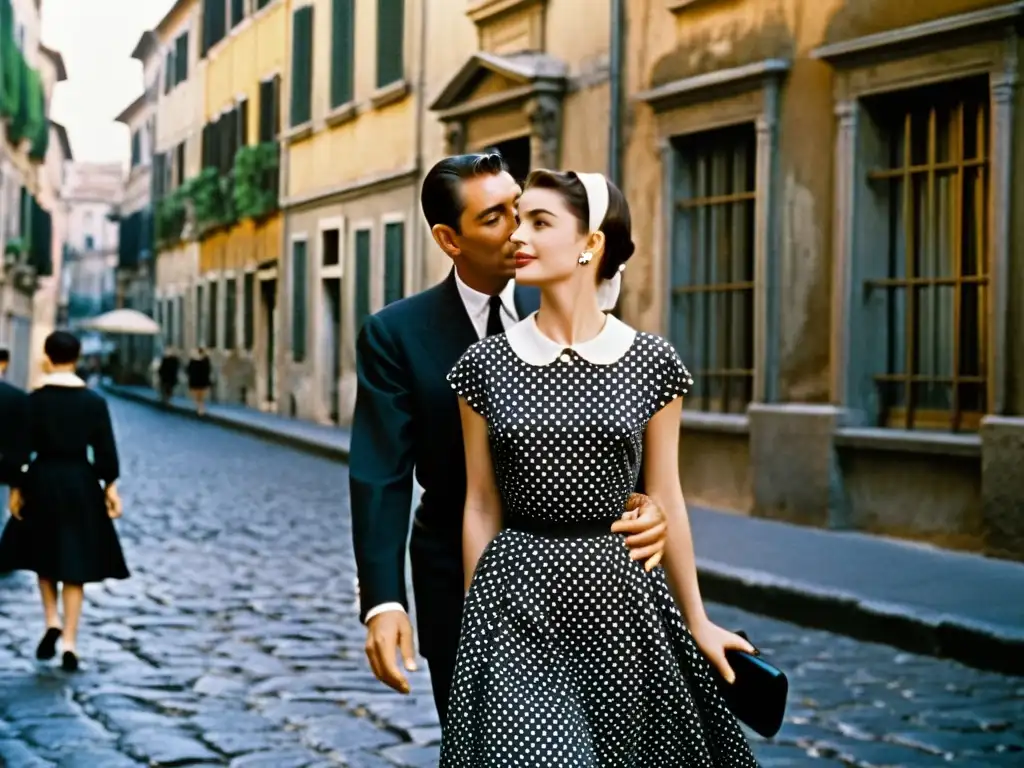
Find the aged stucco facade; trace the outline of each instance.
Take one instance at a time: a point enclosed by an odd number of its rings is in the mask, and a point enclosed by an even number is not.
[[[285,243],[279,273],[279,379],[277,411],[322,422],[349,423],[355,402],[355,340],[361,317],[420,287],[415,236],[419,166],[416,116],[423,96],[421,14],[426,4],[402,0],[357,0],[347,6],[349,14],[344,23],[335,23],[331,13],[345,4],[319,0],[288,3],[292,59],[283,103],[284,179]]]
[[[688,499],[740,512],[813,524],[917,537],[957,546],[1024,557],[1024,487],[1012,468],[1022,466],[1022,314],[1009,297],[1022,288],[1020,226],[1022,162],[1018,83],[1020,3],[938,0],[925,4],[842,0],[664,0],[650,4],[631,1],[627,65],[630,99],[624,172],[639,250],[626,273],[622,314],[637,326],[668,334],[691,365],[698,383],[683,418],[683,465]]]
[[[199,246],[186,220],[184,225],[167,214],[160,204],[199,172],[201,155],[201,131],[205,114],[205,63],[200,57],[200,4],[195,0],[178,0],[154,30],[144,33],[134,55],[145,64],[154,56],[158,66],[153,171],[154,234],[156,251],[155,300],[165,308],[164,325],[170,328],[169,346],[178,350],[191,351],[200,341],[197,326]]]

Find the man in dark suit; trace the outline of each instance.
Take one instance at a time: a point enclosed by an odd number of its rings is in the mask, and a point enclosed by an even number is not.
[[[17,487],[30,455],[29,414],[29,399],[27,393],[0,379],[0,485]],[[9,359],[9,352],[5,349],[0,349],[0,378],[5,373]]]
[[[354,545],[359,579],[361,620],[367,624],[366,652],[376,678],[404,694],[410,688],[395,659],[400,652],[408,671],[416,668],[405,583],[405,567],[414,474],[425,491],[414,518],[409,546],[421,654],[428,660],[435,703],[444,724],[460,631],[464,594],[461,533],[466,481],[458,401],[445,376],[471,344],[508,328],[539,308],[538,292],[514,286],[516,248],[509,240],[517,225],[517,203],[521,190],[497,152],[447,157],[433,167],[424,180],[420,203],[437,245],[455,264],[445,281],[419,294],[393,303],[365,321],[357,341],[358,386],[350,460],[350,488]],[[665,523],[660,509],[649,503],[627,524],[628,542],[638,558],[648,559],[664,547]]]

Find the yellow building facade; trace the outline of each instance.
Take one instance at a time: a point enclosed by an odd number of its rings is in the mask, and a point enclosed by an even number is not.
[[[273,410],[276,398],[274,389],[277,285],[276,271],[281,252],[283,219],[279,207],[279,147],[281,87],[288,65],[288,6],[284,0],[244,5],[242,15],[226,19],[223,37],[216,40],[205,38],[204,130],[201,169],[216,167],[220,178],[232,177],[234,186],[255,184],[264,201],[254,211],[230,189],[232,211],[227,222],[203,228],[199,235],[199,278],[204,305],[200,311],[205,338],[217,376],[215,385],[219,399]],[[259,162],[259,167],[242,172],[243,156]]]
[[[1023,483],[1013,469],[1024,462],[1021,324],[1010,297],[1024,287],[1020,252],[1024,136],[1016,125],[1020,118],[1020,4],[996,0],[936,0],[926,3],[880,3],[863,0],[630,1],[626,70],[630,117],[623,164],[638,253],[625,273],[622,313],[632,324],[670,337],[697,380],[683,412],[684,487],[691,502],[787,521],[900,535],[1024,558]]]
[[[417,223],[419,163],[418,113],[423,96],[421,15],[427,4],[407,0],[293,0],[288,3],[290,64],[283,104],[284,249],[280,267],[280,301],[279,412],[325,423],[348,424],[355,403],[355,338],[364,316],[419,288],[423,280],[417,271],[419,238],[413,236]]]
[[[202,342],[197,311],[199,248],[177,199],[187,182],[199,172],[201,147],[200,140],[204,114],[205,63],[200,56],[200,4],[195,0],[178,0],[154,29],[143,34],[132,55],[156,78],[153,174],[153,193],[156,260],[155,273],[155,299],[164,309],[160,317],[165,325],[167,346],[183,356]]]

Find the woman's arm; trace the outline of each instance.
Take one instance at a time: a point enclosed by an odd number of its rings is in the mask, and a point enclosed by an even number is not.
[[[463,525],[463,554],[465,590],[468,592],[477,564],[485,548],[500,531],[502,522],[502,505],[496,482],[489,443],[487,421],[460,397],[459,402],[465,451],[467,487]]]
[[[681,489],[678,465],[682,397],[677,397],[656,413],[647,424],[644,440],[644,477],[646,493],[662,508],[668,523],[668,531],[663,563],[669,583],[676,601],[687,623],[691,627],[707,619],[698,584],[693,541],[685,502]]]
[[[93,433],[90,440],[93,449],[94,465],[99,478],[107,489],[113,489],[118,478],[120,469],[118,453],[111,418],[105,401],[101,399],[94,417]]]

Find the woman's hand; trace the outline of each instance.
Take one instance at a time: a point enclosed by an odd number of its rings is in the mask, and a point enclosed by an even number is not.
[[[20,521],[22,519],[21,514],[24,504],[24,499],[19,488],[9,488],[9,500],[8,504],[11,514],[15,519]]]
[[[108,486],[105,490],[106,504],[108,515],[110,519],[116,519],[122,516],[122,503],[117,490],[115,486]]]
[[[726,659],[725,652],[729,650],[738,650],[753,654],[757,653],[756,649],[745,639],[716,625],[706,618],[690,627],[691,634],[698,646],[709,661],[729,684],[735,681],[735,673]]]
[[[630,550],[630,557],[634,560],[643,560],[645,571],[649,572],[660,564],[665,550],[667,535],[667,521],[664,512],[654,501],[644,494],[632,493],[626,502],[624,515],[610,527],[612,532],[630,534],[625,539],[625,544]]]

